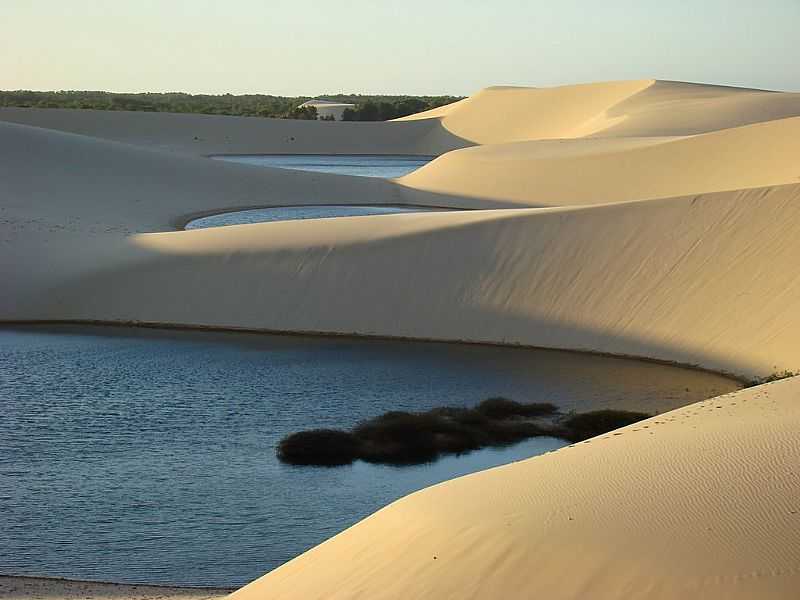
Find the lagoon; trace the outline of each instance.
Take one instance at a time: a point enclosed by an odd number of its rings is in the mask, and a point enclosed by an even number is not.
[[[401,177],[425,165],[435,157],[428,156],[386,155],[213,155],[212,159],[264,167],[271,167],[316,172],[370,177],[389,178]]]
[[[391,178],[405,175],[428,163],[434,157],[425,157],[398,155],[217,155],[209,158],[255,166],[368,177]],[[440,208],[378,205],[308,205],[260,208],[210,215],[190,221],[184,229],[197,229],[232,225],[291,220],[377,215],[445,210]]]
[[[0,332],[0,573],[125,582],[221,586],[239,586],[290,559],[401,496],[446,479],[558,449],[564,441],[538,437],[508,448],[488,449],[419,466],[397,467],[360,463],[338,468],[294,467],[282,464],[275,458],[275,446],[285,434],[313,427],[350,427],[358,421],[391,410],[420,411],[443,405],[470,406],[490,396],[502,395],[521,401],[549,401],[568,412],[612,407],[656,413],[737,389],[740,383],[715,374],[655,363],[569,352],[506,347],[379,340],[65,325],[12,327]]]
[[[418,212],[433,212],[451,210],[446,208],[441,208],[397,206],[325,205],[323,206],[296,206],[253,209],[216,214],[195,219],[186,224],[185,229],[189,230],[213,227],[292,220],[321,219],[341,217],[413,213]]]

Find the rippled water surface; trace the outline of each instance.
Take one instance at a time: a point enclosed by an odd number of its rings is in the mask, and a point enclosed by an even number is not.
[[[423,166],[435,157],[428,157],[397,155],[215,155],[214,159],[253,165],[319,172],[344,174],[370,177],[391,178],[403,176]]]
[[[301,206],[254,209],[218,214],[193,220],[186,225],[185,229],[195,229],[253,223],[295,220],[358,216],[440,211],[445,209],[423,207],[377,206],[361,206],[330,205],[326,206]]]
[[[656,364],[562,352],[510,348],[365,340],[62,326],[0,329],[0,572],[116,581],[228,586],[245,583],[304,551],[402,495],[448,478],[546,452],[564,444],[544,437],[503,449],[489,449],[423,466],[400,468],[359,463],[343,468],[292,467],[280,464],[273,454],[281,436],[308,427],[345,427],[388,410],[423,410],[442,405],[470,405],[495,394],[525,401],[552,401],[567,411],[614,407],[658,412],[738,388],[737,383],[716,375]]]

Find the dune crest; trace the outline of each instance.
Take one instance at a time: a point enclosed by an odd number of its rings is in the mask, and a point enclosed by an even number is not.
[[[795,183],[800,182],[800,175],[795,158],[800,152],[800,117],[791,117],[691,136],[599,138],[540,140],[481,146],[450,152],[400,180],[402,184],[415,189],[471,197],[490,197],[522,205],[553,206],[584,205],[658,198]]]
[[[550,88],[489,87],[466,99],[443,108],[398,120],[412,121],[422,118],[438,118],[446,130],[477,145],[544,139],[570,139],[588,137],[634,137],[691,135],[800,115],[800,94],[656,80],[639,80],[569,85]]]

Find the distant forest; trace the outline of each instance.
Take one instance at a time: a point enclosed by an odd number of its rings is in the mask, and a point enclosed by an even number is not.
[[[169,112],[302,119],[316,119],[316,110],[312,108],[297,109],[303,102],[314,99],[324,99],[339,102],[356,104],[355,109],[346,109],[343,120],[360,121],[381,121],[405,116],[451,103],[462,98],[450,96],[419,96],[353,95],[341,94],[315,97],[286,97],[256,94],[250,95],[197,95],[182,93],[115,93],[96,91],[64,91],[40,92],[24,91],[0,91],[0,107],[64,108],[130,111]]]

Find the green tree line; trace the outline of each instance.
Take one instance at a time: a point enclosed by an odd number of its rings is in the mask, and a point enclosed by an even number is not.
[[[345,114],[345,120],[375,121],[396,118],[448,104],[461,98],[450,96],[409,96],[336,94],[316,97],[288,97],[258,94],[238,95],[227,94],[215,95],[176,93],[115,93],[99,91],[51,91],[45,92],[19,90],[15,91],[0,91],[0,107],[70,108],[77,109],[192,113],[279,118],[312,119],[318,118],[314,108],[297,108],[301,104],[309,100],[322,98],[338,102],[356,104],[355,109],[348,109]]]

